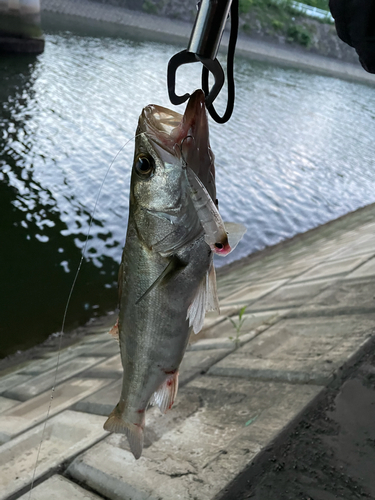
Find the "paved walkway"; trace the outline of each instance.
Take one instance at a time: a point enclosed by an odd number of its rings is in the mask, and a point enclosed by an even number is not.
[[[375,204],[365,208],[253,256],[219,273],[218,282],[223,316],[207,316],[204,331],[193,339],[181,366],[181,385],[175,406],[164,417],[155,407],[147,412],[147,428],[143,456],[136,462],[129,450],[125,435],[108,435],[102,427],[106,417],[118,401],[122,371],[118,345],[104,330],[92,331],[80,343],[61,351],[57,385],[53,394],[51,414],[43,436],[32,499],[39,500],[127,499],[210,500],[216,496],[288,425],[301,413],[342,370],[375,333]],[[0,476],[0,500],[27,499],[52,387],[57,354],[50,354],[22,365],[0,378]],[[245,305],[245,319],[239,338],[226,315],[238,316],[238,311]]]
[[[171,43],[177,43],[186,47],[190,37],[192,27],[189,23],[134,11],[86,0],[41,0],[42,13],[52,13],[72,19],[83,19],[87,22],[96,23],[97,29],[106,24],[123,28],[122,35],[127,36],[140,36]],[[311,53],[303,49],[299,50],[286,46],[272,44],[260,40],[256,40],[243,36],[239,36],[235,53],[253,59],[272,62],[284,66],[301,68],[330,76],[375,85],[375,76],[365,72],[359,63],[353,64]],[[224,33],[221,48],[225,50],[228,45],[228,34]]]

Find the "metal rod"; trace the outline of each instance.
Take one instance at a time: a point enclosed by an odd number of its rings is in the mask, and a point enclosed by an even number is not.
[[[200,57],[214,60],[216,57],[231,5],[232,0],[202,0],[199,9],[192,32],[188,46],[187,51],[195,54]]]

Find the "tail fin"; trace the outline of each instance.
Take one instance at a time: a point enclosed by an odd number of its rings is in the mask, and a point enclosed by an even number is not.
[[[121,413],[117,405],[111,413],[108,418],[104,425],[104,429],[110,432],[119,433],[125,434],[127,436],[131,451],[136,459],[139,459],[142,453],[144,440],[143,428],[141,424],[134,424],[126,421],[122,419]]]

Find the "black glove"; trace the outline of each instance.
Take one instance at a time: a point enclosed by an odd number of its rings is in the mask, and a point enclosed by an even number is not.
[[[355,48],[364,69],[371,73],[375,73],[375,0],[329,0],[329,5],[332,15],[335,20],[336,31],[341,40]]]

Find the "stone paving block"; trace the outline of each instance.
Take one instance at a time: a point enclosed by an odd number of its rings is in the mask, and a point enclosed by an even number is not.
[[[87,344],[91,344],[106,343],[111,338],[109,335],[109,328],[107,328],[101,333],[91,334],[84,337],[82,343]]]
[[[17,400],[15,400],[7,398],[0,396],[0,414],[9,409],[19,404],[21,403]]]
[[[304,258],[303,262],[299,261],[290,265],[283,265],[279,266],[273,271],[268,274],[262,281],[270,281],[289,278],[293,278],[301,274],[309,269],[314,266],[315,262]]]
[[[247,334],[256,330],[256,331],[263,330],[276,322],[284,315],[288,313],[289,309],[282,309],[280,310],[275,310],[250,313],[246,313],[243,315],[244,321],[243,325],[240,331],[241,335]],[[236,330],[228,318],[218,324],[203,332],[202,335],[198,334],[198,340],[205,339],[228,339],[231,337],[236,336]],[[230,318],[236,322],[237,322],[239,317],[235,315]]]
[[[375,280],[368,278],[349,280],[341,280],[323,291],[297,310],[288,312],[288,317],[297,316],[307,316],[345,314],[367,313],[370,314],[375,312]]]
[[[248,285],[252,283],[257,283],[261,282],[265,280],[269,281],[271,280],[266,278],[273,272],[272,268],[267,270],[263,267],[244,266],[235,272],[229,272],[224,275],[217,278],[217,286],[220,293],[221,288],[237,283],[240,285],[244,286]]]
[[[205,317],[204,324],[202,330],[203,331],[219,323],[225,319],[226,317],[231,315],[235,313],[238,309],[237,307],[227,306],[228,307],[222,306],[220,308],[220,314],[216,311],[208,312]]]
[[[9,390],[4,393],[4,396],[24,401],[33,397],[51,388],[54,383],[55,373],[55,369],[53,369],[34,377],[29,378],[24,382]],[[100,362],[104,358],[96,357],[80,357],[69,361],[59,366],[56,381],[56,385],[74,376]]]
[[[72,477],[112,500],[134,499],[193,500],[210,500],[254,459],[255,455],[287,425],[320,391],[321,387],[311,386],[303,387],[280,383],[236,380],[225,378],[199,377],[185,387],[182,392],[196,395],[203,403],[175,427],[169,430],[145,449],[141,458],[136,462],[124,444],[124,436],[112,435],[74,460],[67,471]]]
[[[361,257],[351,258],[339,260],[334,260],[327,262],[319,264],[301,275],[294,279],[291,283],[295,283],[303,281],[307,281],[313,279],[322,278],[328,276],[332,276],[347,273],[353,270],[367,260],[371,256],[367,254]]]
[[[209,370],[208,374],[214,376],[224,376],[251,380],[255,379],[260,380],[276,380],[296,384],[306,384],[325,385],[329,383],[332,378],[334,369],[339,365],[319,366],[318,370],[314,364],[315,359],[310,359],[308,365],[305,360],[293,360],[288,363],[283,360],[261,359],[250,356],[246,358],[237,356],[234,358],[224,359]]]
[[[51,390],[48,391],[25,402],[21,403],[5,412],[0,415],[0,443],[6,442],[15,436],[41,422],[45,419],[51,398]],[[94,393],[110,383],[110,379],[84,379],[74,378],[56,387],[53,393],[53,398],[50,410],[50,417],[68,408],[81,399],[89,395]]]
[[[332,279],[330,280],[320,279],[308,282],[284,285],[265,297],[258,300],[249,306],[246,311],[249,313],[253,311],[262,311],[272,309],[281,309],[291,307],[296,307],[301,305],[311,298],[315,296],[323,289],[328,287],[336,281]]]
[[[335,255],[336,258],[340,258],[351,257],[359,255],[369,253],[367,254],[375,253],[375,239],[373,235],[367,235],[366,237],[356,241],[352,244],[343,246],[342,250]]]
[[[244,305],[261,297],[267,294],[283,285],[287,280],[277,280],[277,281],[252,285],[244,288],[238,292],[225,298],[222,302],[224,306],[233,305]]]
[[[234,346],[233,342],[227,346],[216,349],[196,351],[187,351],[180,366],[179,377],[179,386],[181,387],[199,374],[206,372],[212,365],[220,360],[233,350]],[[114,406],[118,403],[121,391],[122,381],[121,377],[93,395],[87,397],[74,405],[74,410],[83,411],[100,415],[108,415],[113,410]]]
[[[99,352],[103,345],[104,357],[111,354],[115,354],[118,350],[112,353],[114,341],[108,335],[105,343],[101,342],[97,342],[81,343],[70,346],[67,348],[60,351],[60,353],[56,352],[50,353],[45,357],[46,359],[34,361],[19,372],[22,374],[27,374],[36,375],[47,371],[56,367],[57,361],[61,365],[80,356],[102,356]],[[109,354],[106,353],[110,350]],[[93,352],[96,354],[91,354]]]
[[[93,368],[89,369],[82,374],[82,376],[91,378],[100,377],[116,379],[122,375],[123,371],[120,354],[115,354],[117,355],[113,356],[105,361],[94,366]]]
[[[179,382],[180,386],[185,384],[200,373],[206,372],[209,368],[211,366],[227,355],[232,349],[232,347],[224,349],[215,349],[203,351],[187,351],[185,354],[180,366],[179,375]]]
[[[31,375],[24,375],[17,373],[13,373],[15,374],[9,375],[0,379],[0,394],[3,394],[7,391],[17,386],[30,380],[31,379]]]
[[[122,376],[118,379],[113,381],[108,385],[94,394],[83,399],[76,403],[73,407],[74,410],[105,416],[108,416],[118,402],[120,397],[122,384]]]
[[[88,339],[87,342],[84,338],[81,342],[60,350],[60,353],[55,352],[48,352],[43,355],[44,361],[37,360],[22,370],[22,373],[33,373],[33,374],[44,371],[56,365],[57,357],[59,360],[59,364],[80,356],[91,355],[91,351],[99,351],[102,345],[104,351],[111,351],[107,354],[106,352],[103,356],[114,355],[117,351],[113,352],[112,350],[115,349],[116,341],[108,334],[109,328],[105,335],[105,339],[101,338],[97,341],[93,339]],[[96,353],[95,352],[94,356],[101,355]],[[95,338],[95,335],[91,336]]]
[[[157,407],[152,407],[148,409],[146,416],[145,441],[145,448],[149,447],[152,443],[158,440],[164,434],[181,423],[187,416],[197,410],[202,405],[198,395],[193,392],[184,392],[181,388],[171,410],[163,415]],[[121,389],[122,381],[118,380],[113,386],[108,387],[83,401],[77,403],[74,409],[81,409],[91,413],[100,414],[107,417],[119,401]],[[127,438],[122,436],[121,446],[129,450]]]
[[[30,496],[28,492],[17,499],[19,500],[102,500],[102,498],[91,492],[86,490],[64,477],[59,475],[55,475],[33,488]]]
[[[101,417],[67,410],[49,419],[46,425],[39,456],[39,460],[35,475],[35,480],[52,470],[60,464],[94,444],[108,433],[102,429],[105,419]],[[6,499],[31,483],[38,450],[45,424],[41,424],[0,446],[0,500]]]
[[[258,334],[256,331],[252,331],[251,333],[241,334],[236,341],[235,337],[229,338],[215,338],[203,339],[194,344],[192,344],[188,347],[188,351],[198,351],[216,349],[224,349],[233,350],[236,348],[236,344],[242,345],[252,339]]]
[[[83,356],[97,356],[108,357],[113,356],[119,353],[120,349],[118,341],[113,338],[108,334],[108,342],[96,344],[91,344],[90,348],[83,351],[80,355]]]
[[[242,282],[243,283],[238,283],[235,281],[227,285],[224,285],[219,288],[218,289],[218,293],[219,303],[223,305],[224,301],[227,297],[239,292],[241,290],[248,286],[248,281]]]
[[[37,375],[53,369],[56,367],[57,361],[61,365],[80,356],[83,352],[87,350],[87,347],[81,344],[77,344],[60,351],[60,355],[55,351],[51,356],[51,352],[43,360],[36,360],[31,363],[26,367],[19,372],[22,374],[33,375]]]
[[[345,278],[346,279],[358,278],[375,277],[375,258],[372,258],[363,264],[358,268],[354,271],[348,274]]]
[[[249,379],[278,380],[301,383],[327,384],[336,370],[370,338],[374,327],[375,314],[371,316],[345,316],[314,318],[313,322],[309,319],[289,319],[281,321],[210,368],[207,374],[218,376],[229,376]]]
[[[25,370],[31,365],[35,363],[43,361],[44,357],[42,354],[35,359],[27,359],[20,363],[7,369],[0,371],[0,384],[7,379],[17,374],[24,375],[24,370]]]

